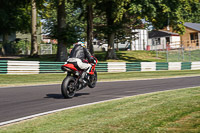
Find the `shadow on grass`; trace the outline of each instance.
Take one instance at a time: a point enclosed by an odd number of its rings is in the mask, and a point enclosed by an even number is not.
[[[152,62],[148,60],[144,60],[133,57],[129,56],[126,56],[122,53],[118,53],[117,56],[120,60],[124,60],[128,62]]]
[[[118,58],[119,59],[115,61],[133,62],[147,62],[162,61],[162,63],[164,59],[163,52],[161,55],[159,52],[159,59],[156,58],[156,52],[154,51],[117,51],[116,53]],[[33,58],[31,58],[27,56],[18,56],[14,58],[15,57],[11,58],[14,60],[23,61],[56,61],[56,54],[51,54],[53,55],[41,55],[37,57]],[[95,57],[99,60],[97,61],[106,62],[107,62],[106,58],[106,54],[107,52],[100,51],[96,51],[95,53]],[[7,60],[6,56],[5,58],[4,56],[4,60]],[[142,60],[141,58],[142,56]]]
[[[25,61],[56,61],[56,55],[54,54],[50,54],[52,55],[40,55],[37,57],[21,56],[23,57],[20,58],[14,59],[12,60]]]
[[[152,62],[148,60],[139,59],[132,56],[126,56],[126,53],[117,53],[119,52],[116,53],[119,60],[123,60],[129,62]],[[106,52],[97,52],[96,51],[95,56],[98,60],[98,61],[102,61],[106,62],[105,56],[106,58]]]

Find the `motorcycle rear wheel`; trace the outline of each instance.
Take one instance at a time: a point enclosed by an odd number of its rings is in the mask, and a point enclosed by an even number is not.
[[[65,98],[70,98],[74,97],[74,96],[76,92],[76,88],[75,81],[74,77],[70,76],[67,76],[63,81],[61,86],[61,90],[62,94],[64,97]]]

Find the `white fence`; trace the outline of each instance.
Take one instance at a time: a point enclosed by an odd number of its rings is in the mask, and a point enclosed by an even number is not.
[[[118,72],[137,71],[151,71],[170,70],[200,70],[200,62],[134,62],[130,63],[122,62],[109,62],[107,63],[98,63],[96,67],[97,72]],[[0,61],[0,74],[30,74],[49,73],[61,73],[63,72],[61,69],[61,65],[65,64],[65,62],[49,62],[29,61]]]

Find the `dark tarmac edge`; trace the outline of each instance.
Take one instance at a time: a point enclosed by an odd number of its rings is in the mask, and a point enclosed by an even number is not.
[[[120,82],[127,82],[127,84],[131,83],[131,81],[139,82],[142,81],[148,82],[147,85],[149,86],[142,85],[139,83],[141,86],[135,87],[137,88],[135,89],[141,92],[140,93],[136,93],[132,95],[124,95],[120,97],[112,97],[108,99],[99,99],[99,101],[90,101],[87,103],[78,103],[75,105],[70,105],[67,107],[61,107],[60,109],[56,109],[49,111],[45,111],[41,113],[36,113],[32,115],[28,115],[23,117],[13,119],[1,122],[0,123],[0,127],[5,126],[19,122],[24,122],[22,121],[32,119],[36,117],[54,113],[57,112],[74,108],[86,106],[95,104],[100,103],[106,102],[114,100],[119,100],[124,98],[131,97],[138,95],[143,95],[151,93],[155,93],[159,92],[168,91],[179,89],[190,88],[195,88],[200,86],[199,80],[200,76],[184,76],[180,77],[180,76],[178,77],[166,78],[150,79],[146,79],[140,80],[141,79],[135,80],[129,80],[111,81],[102,81],[98,83],[114,83],[119,85],[119,89],[124,85],[120,86]],[[163,86],[165,82],[164,82],[159,84],[159,82],[157,83],[157,79],[158,81],[162,80],[163,79],[165,81],[165,79],[167,80],[167,79],[173,82],[173,79],[182,80],[184,80],[183,83],[178,83],[182,85],[182,86],[174,84],[166,84],[167,88],[166,88]],[[58,84],[50,84],[46,85],[42,85],[24,86],[19,87],[21,88],[25,88],[23,90],[27,89],[24,87],[35,87],[46,86],[46,87],[54,85],[60,85]],[[141,87],[142,87],[141,89],[146,89],[146,87],[155,88],[156,88],[157,85],[158,90],[155,90],[147,92],[140,90],[140,88]],[[107,91],[106,94],[104,88],[103,91],[102,89],[103,95],[107,94]],[[77,97],[76,99],[73,100],[79,101],[82,100]],[[3,88],[15,88],[13,87],[0,87]],[[151,87],[150,81],[151,82],[156,82],[156,83],[153,83]],[[113,92],[112,87],[111,85],[110,88],[111,86],[111,93]],[[187,80],[192,81],[187,83],[184,81],[189,81]],[[160,87],[164,89],[160,90],[159,89]],[[196,79],[196,81],[192,80],[194,79]],[[98,95],[98,92],[95,92],[95,94],[97,93]],[[114,95],[117,96],[118,96],[118,94]],[[82,97],[83,99],[85,98],[83,97]],[[114,87],[115,89],[115,86],[113,86]],[[193,79],[191,78],[193,77]],[[88,96],[87,98],[89,98]],[[170,88],[172,89],[169,89]]]
[[[150,80],[165,79],[172,79],[181,78],[196,77],[200,77],[200,75],[193,75],[189,76],[174,76],[172,77],[168,76],[170,77],[160,78],[151,78],[137,79],[133,78],[118,80],[109,79],[111,80],[105,80],[97,81],[98,83],[109,82],[116,82],[131,81],[136,81],[140,80],[141,81]],[[40,84],[33,84],[23,85],[19,84],[13,85],[6,85],[0,86],[0,88],[7,88],[22,87],[30,87],[39,86],[54,85],[61,85],[62,81],[59,83],[54,83],[46,84],[48,83]]]
[[[170,91],[176,90],[189,88],[193,88],[200,87],[200,86],[196,86],[192,87],[180,88],[178,89],[168,90],[153,92],[151,92],[140,94],[135,95],[131,96],[126,96],[118,98],[111,99],[107,100],[100,101],[98,102],[94,102],[85,104],[79,105],[74,106],[60,109],[50,111],[37,114],[24,117],[16,119],[3,122],[0,123],[0,128],[3,127],[9,126],[15,124],[26,121],[42,116],[49,115],[47,114],[52,114],[57,112],[61,112],[62,111],[76,108],[81,107],[88,106],[96,104],[108,102],[112,101],[119,100],[126,98],[128,98],[136,96],[151,94],[156,93]]]

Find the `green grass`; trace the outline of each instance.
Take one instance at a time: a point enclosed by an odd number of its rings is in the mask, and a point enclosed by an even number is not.
[[[24,61],[55,61],[56,59],[56,54],[53,54],[49,55],[41,55],[38,57],[33,58],[29,57],[23,57],[15,59],[15,60]]]
[[[190,133],[200,133],[200,86],[195,88],[189,88],[170,91],[160,92],[135,96],[119,100],[115,100],[98,104],[66,110],[61,112],[54,113],[49,115],[39,117],[29,120],[6,126],[0,128],[0,133],[54,133],[52,132],[59,133],[152,133],[156,132],[163,133],[167,132]]]
[[[183,50],[171,50],[169,51],[168,52],[168,62],[185,62],[196,61],[200,61],[200,50],[193,50],[191,51],[185,50],[183,54],[182,51]],[[157,62],[164,62],[162,61],[166,62],[167,60],[167,58],[166,51],[158,51],[158,57],[161,57],[161,60]]]
[[[100,62],[167,62],[167,60],[166,51],[127,51],[120,51],[116,52],[118,59],[119,60],[105,60],[106,54],[106,52],[95,52],[95,55]],[[168,52],[168,61],[171,62],[179,62],[184,61],[182,62],[196,61],[200,61],[200,50],[186,51],[184,53],[184,58],[181,50],[171,50],[169,51]],[[51,54],[53,55],[40,55],[40,56],[36,58],[22,57],[15,60],[26,61],[55,61],[56,59],[56,54]]]
[[[163,78],[171,77],[190,76],[200,75],[200,70],[181,70],[179,71],[161,71],[143,72],[137,72],[111,73],[98,73],[98,81],[102,81],[121,80],[136,80],[140,79]],[[27,85],[46,84],[54,84],[56,83],[61,84],[63,79],[65,78],[66,74],[39,74],[21,75],[13,75],[1,74],[0,77],[0,87],[5,86]]]
[[[99,61],[106,62],[106,61],[109,62],[117,62],[115,61],[120,62],[165,62],[166,60],[162,54],[159,55],[157,59],[156,54],[156,52],[154,51],[119,51],[117,52],[116,52],[118,59],[119,60],[105,60],[106,52],[96,52],[95,55]]]
[[[168,56],[169,60],[167,61],[171,62],[180,61],[186,62],[187,61],[200,61],[200,50],[195,50],[191,51],[184,51],[184,55],[181,51],[170,51],[169,54],[169,58]]]
[[[161,54],[157,59],[156,55],[156,52],[154,51],[118,51],[120,52],[116,52],[118,59],[119,60],[105,60],[106,54],[106,52],[95,52],[95,55],[100,62],[131,62],[143,62],[141,61],[149,62],[153,62],[151,61],[158,62],[164,62],[166,61]],[[54,54],[52,55],[41,55],[37,58],[33,58],[23,57],[19,59],[15,59],[17,60],[24,61],[55,61],[56,59],[56,55]]]

